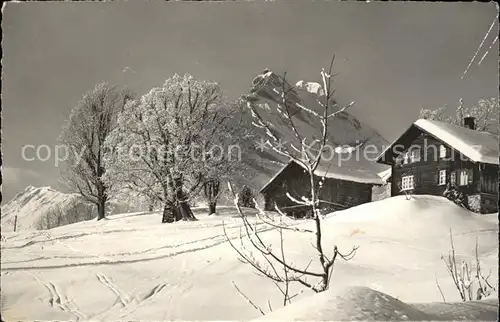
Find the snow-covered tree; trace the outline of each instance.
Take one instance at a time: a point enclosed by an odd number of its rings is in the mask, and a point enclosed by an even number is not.
[[[239,99],[234,102],[230,102],[231,120],[224,124],[224,131],[219,136],[220,143],[224,146],[231,147],[229,146],[238,147],[239,158],[232,157],[224,162],[219,163],[217,167],[211,167],[207,169],[203,191],[205,199],[209,208],[209,215],[215,214],[218,200],[224,196],[229,198],[229,192],[226,188],[226,185],[221,185],[222,182],[234,181],[240,183],[250,179],[255,175],[253,171],[246,161],[249,161],[251,154],[255,151],[254,142],[257,134],[252,125],[250,116],[246,110],[246,101]]]
[[[439,121],[462,126],[463,124],[463,118],[467,116],[471,116],[475,118],[476,124],[476,130],[481,131],[498,132],[498,116],[500,112],[500,107],[499,100],[494,97],[479,100],[478,103],[470,107],[464,107],[462,98],[459,102],[459,106],[455,110],[454,115],[449,115],[449,107],[440,107],[434,110],[428,109],[421,109],[420,114],[420,118]]]
[[[109,138],[106,145],[111,149],[106,161],[110,168],[105,180],[118,182],[120,186],[129,185],[141,190],[150,197],[163,203],[163,222],[172,222],[180,220],[196,220],[190,208],[189,201],[200,192],[204,185],[218,173],[217,169],[226,168],[228,163],[239,158],[237,146],[233,150],[229,143],[233,140],[227,125],[236,112],[223,96],[218,84],[213,82],[199,81],[190,75],[179,76],[177,74],[165,81],[164,85],[153,89],[139,99],[128,103],[118,117],[118,125]]]
[[[61,133],[60,140],[67,150],[67,159],[61,169],[62,180],[71,190],[80,194],[87,200],[97,206],[97,220],[103,219],[106,213],[105,206],[109,196],[108,191],[110,187],[104,183],[103,178],[105,172],[104,157],[104,143],[107,137],[116,125],[116,117],[127,101],[131,99],[133,95],[130,90],[121,90],[104,82],[97,85],[90,91],[85,94],[80,102],[72,111],[68,120]]]

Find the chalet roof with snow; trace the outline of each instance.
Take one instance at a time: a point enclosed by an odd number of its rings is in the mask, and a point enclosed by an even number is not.
[[[385,183],[380,176],[375,173],[362,169],[358,169],[348,166],[339,166],[334,158],[333,162],[321,161],[314,173],[316,176],[321,177],[354,182],[375,185],[382,185]],[[302,165],[292,160],[291,160],[281,168],[262,188],[259,192],[262,192],[288,167],[293,163],[297,164],[305,169]]]
[[[406,139],[415,137],[422,132],[428,133],[449,147],[459,152],[474,162],[499,165],[499,140],[498,135],[492,133],[473,130],[465,127],[426,119],[419,119],[410,126],[408,130],[404,133],[388,147],[382,153],[377,159],[378,163],[389,164],[394,156],[393,146],[397,144],[401,144]]]

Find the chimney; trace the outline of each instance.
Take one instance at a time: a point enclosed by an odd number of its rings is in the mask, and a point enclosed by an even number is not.
[[[472,129],[470,130],[475,130],[475,119],[474,117],[468,116],[469,117],[464,117],[463,122],[464,126],[467,128]]]

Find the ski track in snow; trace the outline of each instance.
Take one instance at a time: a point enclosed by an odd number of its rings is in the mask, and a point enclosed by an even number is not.
[[[102,284],[112,291],[117,297],[117,299],[115,303],[101,312],[92,316],[92,320],[106,320],[113,312],[113,310],[117,309],[121,312],[120,319],[132,313],[144,304],[153,299],[167,287],[167,283],[160,283],[155,285],[141,297],[139,293],[133,296],[128,294],[120,289],[109,277],[101,273],[96,273],[96,276],[100,283]],[[116,304],[120,304],[118,308]]]
[[[205,238],[192,240],[187,242],[172,245],[168,245],[135,252],[126,252],[102,255],[97,255],[85,254],[85,256],[75,257],[79,259],[90,258],[94,258],[96,257],[102,259],[97,261],[60,264],[46,265],[41,265],[5,267],[7,265],[14,262],[3,261],[2,266],[3,264],[2,270],[5,271],[30,270],[36,270],[85,266],[112,265],[150,261],[172,257],[187,253],[195,252],[212,248],[227,242],[227,240],[224,234],[220,234]],[[175,252],[149,257],[141,257],[133,259],[118,259],[116,260],[108,258],[114,256],[124,256],[141,255],[153,251],[157,251],[163,249],[177,248],[199,243],[203,244],[198,247],[189,248]],[[235,224],[234,226],[225,226],[229,236],[231,230],[233,231],[240,226]],[[58,240],[54,238],[47,232],[42,233],[48,238],[45,242]],[[261,232],[265,232],[276,229],[273,226],[259,230]],[[239,235],[234,237],[228,237],[232,240],[239,239]],[[17,261],[18,263],[23,262],[33,261],[33,259],[23,261]],[[204,244],[202,243],[206,241],[214,241],[210,243]],[[70,257],[61,257],[65,259]],[[290,226],[298,225],[299,223]],[[68,245],[63,245],[69,248]]]
[[[72,299],[65,294],[60,291],[56,284],[49,282],[42,281],[40,278],[35,275],[30,273],[34,278],[37,282],[44,286],[48,290],[50,297],[48,303],[51,307],[60,309],[61,311],[70,313],[76,316],[77,320],[85,320],[88,318],[86,314],[82,313],[78,308]]]
[[[53,242],[54,241],[59,241],[69,239],[75,239],[81,237],[89,236],[94,235],[100,235],[112,233],[125,233],[130,232],[137,231],[137,229],[118,229],[114,230],[109,230],[98,232],[79,233],[72,235],[64,235],[56,237],[50,239],[40,240],[31,240],[23,245],[6,246],[1,248],[8,249],[19,249],[27,247],[36,244]],[[40,236],[49,234],[47,232],[43,232],[37,235]],[[32,239],[32,236],[21,239],[20,240]],[[14,238],[12,237],[8,237],[7,239]]]
[[[173,257],[188,253],[195,253],[194,257],[202,257],[217,250],[201,253],[196,252],[209,249],[228,242],[222,230],[223,223],[217,221],[190,223],[169,226],[169,231],[160,226],[151,228],[149,219],[139,226],[127,221],[126,225],[134,225],[133,229],[118,229],[117,224],[88,227],[94,232],[83,232],[73,229],[64,231],[57,229],[20,236],[8,236],[7,248],[2,241],[2,255],[12,254],[12,261],[2,261],[1,275],[13,274],[17,271],[21,271],[34,277],[39,284],[50,293],[45,301],[47,313],[56,310],[69,314],[64,319],[83,321],[130,320],[142,316],[151,316],[150,308],[162,307],[169,308],[162,318],[167,320],[184,312],[185,308],[178,308],[177,294],[188,294],[193,287],[193,281],[183,277],[160,279],[162,275],[154,277],[155,281],[146,282],[149,276],[142,282],[138,289],[128,281],[129,275],[124,275],[120,268],[116,270],[107,265],[144,262]],[[96,311],[86,304],[85,299],[77,306],[74,301],[80,301],[81,297],[73,299],[68,295],[64,284],[65,278],[55,280],[43,274],[52,274],[49,270],[66,267],[85,267],[85,273],[89,272],[94,285],[88,285],[89,289],[97,285],[97,292],[107,296],[105,301]],[[382,229],[375,229],[366,235],[360,234],[356,235],[355,240],[367,244],[383,243],[395,249],[406,247],[426,253],[437,253],[440,249],[432,249],[429,243],[419,236],[397,234],[385,236]],[[352,222],[343,227],[341,220],[339,225],[334,223],[323,226],[334,235],[340,234],[342,238],[350,238]],[[385,272],[384,268],[371,262],[371,256],[364,261],[362,257],[353,261],[358,269],[369,268],[372,273],[381,275]],[[239,240],[241,223],[226,220],[225,226],[229,240]],[[471,228],[463,228],[453,234],[459,236],[489,234],[497,229]],[[404,265],[394,264],[391,273],[395,275],[408,268]],[[266,232],[276,229],[265,225],[259,225],[258,232]],[[183,274],[188,269],[180,256],[181,266],[176,269]],[[131,249],[122,247],[124,237],[136,249]],[[38,245],[46,245],[46,253],[40,256]],[[154,239],[140,237],[146,232],[158,238]],[[102,243],[117,245],[116,249],[103,247]],[[401,319],[407,318],[405,312],[396,312]],[[303,220],[290,224],[290,227],[304,224]],[[80,311],[79,306],[91,311],[84,313]],[[161,310],[154,316],[161,321]],[[20,256],[16,252],[26,252],[26,256]],[[386,296],[382,295],[380,299],[384,301]],[[129,233],[125,237],[120,233]],[[101,235],[105,241],[101,243]],[[214,261],[206,261],[211,265]],[[439,230],[431,233],[438,234]]]
[[[187,245],[194,244],[205,241],[210,240],[224,236],[223,234],[219,234],[214,236],[201,239],[194,240],[183,243],[177,244],[166,245],[158,247],[149,248],[144,250],[132,252],[122,252],[107,254],[104,256],[88,254],[83,255],[79,256],[54,256],[50,257],[44,256],[39,257],[25,260],[15,261],[9,261],[3,262],[7,264],[12,263],[23,263],[51,259],[74,259],[95,258],[125,256],[145,254],[158,251],[164,249],[176,248]],[[40,243],[45,242],[50,242],[51,240],[42,240],[38,242]],[[5,249],[11,249],[17,247],[5,247]],[[57,240],[60,238],[54,238],[53,240]],[[31,244],[39,243],[37,242],[35,242]]]
[[[50,307],[59,309],[64,312],[67,312],[75,315],[77,321],[94,320],[98,320],[103,321],[107,320],[107,316],[115,309],[121,310],[126,309],[125,313],[120,316],[120,318],[124,317],[132,313],[141,305],[146,302],[155,298],[158,294],[164,290],[167,285],[166,283],[158,283],[142,296],[137,295],[133,296],[122,290],[111,277],[99,272],[95,273],[96,278],[103,286],[109,290],[116,296],[116,300],[113,304],[97,314],[89,315],[82,313],[71,298],[61,292],[59,288],[52,282],[45,282],[35,275],[31,273],[27,272],[29,274],[39,283],[45,287],[48,291],[50,296],[48,302]]]
[[[119,316],[120,319],[134,312],[145,303],[149,301],[154,299],[157,295],[165,289],[167,285],[166,283],[161,283],[156,285],[153,288],[143,296],[142,299],[133,303],[135,305],[128,305],[125,312]]]
[[[97,273],[96,276],[99,282],[101,283],[114,293],[117,297],[117,301],[118,303],[119,301],[123,308],[133,301],[133,300],[127,293],[122,291],[112,280],[112,279],[101,273]]]
[[[79,311],[73,301],[63,294],[55,284],[48,282],[44,282],[29,271],[36,270],[85,266],[113,265],[127,263],[134,263],[154,260],[177,256],[182,254],[200,251],[215,247],[227,242],[226,236],[222,233],[184,242],[154,247],[134,252],[124,252],[102,255],[91,255],[75,249],[60,241],[91,235],[99,235],[124,232],[124,230],[113,229],[105,231],[89,233],[77,233],[72,235],[54,236],[47,231],[43,231],[34,238],[45,236],[45,239],[33,240],[19,247],[1,247],[6,249],[24,248],[42,243],[59,243],[74,252],[78,252],[81,256],[47,256],[21,261],[3,262],[2,273],[6,274],[10,271],[25,271],[32,276],[49,291],[50,296],[49,305],[62,311],[74,314],[77,320],[108,320],[117,309],[120,319],[130,315],[143,305],[155,299],[167,287],[167,283],[159,283],[152,286],[150,290],[140,294],[129,294],[124,291],[114,282],[112,278],[100,272],[94,272],[97,280],[117,297],[113,304],[102,311],[89,316]],[[104,256],[109,258],[92,262],[82,262],[57,265],[35,265],[23,267],[4,267],[10,263],[23,263],[39,260],[59,258],[64,259],[75,259],[79,260],[91,258],[103,258]],[[187,248],[165,254],[147,257],[110,260],[109,257],[142,255],[167,249],[172,249],[185,247]],[[226,230],[230,239],[234,240],[239,238],[238,230],[240,224],[226,224]],[[213,225],[200,225],[195,228],[222,227],[222,223]],[[267,227],[260,230],[264,232],[274,230],[274,227]],[[138,229],[125,230],[129,232],[138,231]],[[190,228],[180,226],[180,230]]]
[[[166,287],[166,285],[165,283],[161,283],[152,288],[152,290],[148,293],[146,294],[142,300],[143,301],[153,298],[159,293]]]

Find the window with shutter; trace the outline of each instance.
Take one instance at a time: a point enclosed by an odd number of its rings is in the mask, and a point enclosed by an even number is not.
[[[454,172],[451,172],[450,177],[450,184],[453,186],[457,185],[456,184],[456,171],[452,171]]]
[[[446,184],[446,170],[440,170],[439,173],[438,185],[442,185]]]

